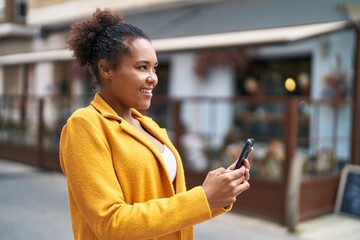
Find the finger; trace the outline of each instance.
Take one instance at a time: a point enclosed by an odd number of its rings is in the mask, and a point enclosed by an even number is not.
[[[245,172],[244,177],[245,175],[245,180],[248,181],[250,180],[250,173],[249,169],[246,169]]]
[[[220,175],[226,172],[228,170],[222,167],[219,168],[218,168],[209,172],[210,173],[216,175]]]
[[[249,151],[248,157],[247,157],[248,159],[251,154],[253,150],[253,147],[251,147]]]
[[[244,165],[246,169],[250,169],[250,163],[248,159],[244,159],[243,164]]]
[[[230,180],[238,179],[244,176],[245,174],[245,168],[243,167],[239,168],[241,169],[232,170],[228,170],[230,171],[227,173],[229,176],[228,175],[229,179]]]
[[[245,181],[246,181],[246,178],[244,174],[242,177],[235,179],[233,181],[234,186],[236,186],[236,187],[241,184]]]
[[[234,163],[230,165],[227,169],[230,170],[234,170],[235,168],[236,163],[237,161],[234,162]]]
[[[239,169],[244,169],[244,172],[243,176],[245,176],[245,180],[247,180],[247,182],[250,178],[250,169],[245,168],[245,166],[243,166]]]
[[[217,175],[226,174],[231,172],[234,170],[230,170],[228,167],[227,169],[224,170],[226,171],[224,171]]]
[[[246,180],[244,181],[240,184],[237,186],[236,190],[236,194],[238,195],[247,190],[251,187],[250,186],[249,182],[247,182]]]
[[[244,173],[245,171],[247,168],[243,165],[239,168],[242,169],[243,169]]]

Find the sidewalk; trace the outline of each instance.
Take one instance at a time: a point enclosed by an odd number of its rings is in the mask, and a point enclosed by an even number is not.
[[[64,176],[59,173],[42,171],[32,167],[0,159],[0,240],[39,240],[44,239],[60,240],[73,239],[71,230],[71,226],[68,208],[66,184]],[[195,226],[195,240],[202,240],[258,239],[265,240],[284,240],[288,239],[317,240],[330,240],[334,239],[349,240],[360,240],[360,220],[358,219],[332,214],[321,217],[300,223],[298,227],[298,231],[296,235],[290,235],[284,227],[272,222],[232,213],[227,213],[206,222]]]

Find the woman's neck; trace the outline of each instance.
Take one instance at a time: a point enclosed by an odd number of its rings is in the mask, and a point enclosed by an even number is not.
[[[125,107],[120,104],[114,99],[110,97],[106,94],[105,93],[100,91],[99,94],[103,99],[117,114],[119,116],[126,120],[126,121],[130,123],[134,121],[135,120],[132,115],[132,111],[130,107]]]

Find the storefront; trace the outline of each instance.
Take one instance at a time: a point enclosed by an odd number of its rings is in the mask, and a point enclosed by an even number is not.
[[[308,22],[302,17],[276,22],[275,15],[279,14],[279,9],[263,3],[263,9],[269,8],[269,22],[261,21],[263,25],[250,26],[253,18],[246,11],[246,6],[232,0],[222,4],[215,1],[213,7],[201,4],[192,6],[165,9],[164,15],[158,14],[162,8],[144,13],[128,13],[128,22],[144,28],[153,38],[153,44],[158,53],[159,65],[158,73],[160,81],[151,108],[147,113],[163,127],[167,128],[174,141],[183,155],[189,187],[202,183],[207,170],[222,166],[226,167],[236,158],[246,137],[256,138],[255,150],[252,156],[252,169],[251,190],[242,195],[234,206],[235,211],[255,215],[288,225],[290,215],[301,220],[333,211],[340,171],[347,163],[360,164],[360,154],[355,143],[360,141],[360,123],[359,42],[357,26],[341,12],[332,19],[320,16],[315,22],[317,12],[307,14],[315,18]],[[0,135],[0,156],[39,165],[47,168],[59,170],[58,159],[58,134],[65,120],[76,108],[87,105],[94,92],[90,90],[91,76],[77,67],[65,45],[68,23],[60,25],[43,22],[43,34],[33,42],[40,49],[23,53],[5,54],[0,57],[1,128]],[[197,158],[193,159],[187,156],[185,147],[181,145],[185,132],[194,142],[189,147],[196,146]],[[288,10],[305,7],[313,1],[301,1],[289,4],[280,1],[276,3]],[[323,5],[314,5],[314,11],[323,8],[325,13],[333,13],[328,1],[320,1]],[[214,19],[214,14],[233,17],[231,21]],[[174,22],[182,22],[175,29]]]
[[[290,215],[301,220],[332,212],[334,207],[340,172],[345,164],[358,163],[356,146],[354,140],[359,138],[357,123],[352,119],[357,119],[357,88],[356,78],[358,69],[356,63],[358,44],[356,27],[343,22],[299,27],[285,31],[268,30],[261,39],[261,45],[257,42],[262,30],[252,32],[254,38],[245,43],[234,36],[243,34],[234,32],[230,38],[211,35],[206,41],[204,36],[174,39],[154,41],[154,45],[162,46],[170,63],[169,75],[171,80],[169,94],[174,100],[180,102],[179,111],[175,116],[179,116],[178,123],[186,126],[190,133],[203,141],[202,150],[208,158],[208,165],[201,165],[211,169],[218,166],[228,166],[234,156],[236,157],[245,139],[250,136],[257,140],[252,158],[252,190],[240,198],[234,208],[240,212],[257,215],[286,224]],[[199,173],[199,168],[195,167],[192,172],[188,171],[190,185],[201,184],[206,171]],[[278,40],[283,32],[297,34],[296,40]],[[181,52],[168,53],[164,46],[181,48]],[[197,165],[184,157],[190,169]],[[206,63],[205,70],[197,68],[199,63]],[[296,206],[289,198],[296,194]],[[275,42],[267,37],[274,35],[278,38]],[[316,28],[315,32],[307,31]]]

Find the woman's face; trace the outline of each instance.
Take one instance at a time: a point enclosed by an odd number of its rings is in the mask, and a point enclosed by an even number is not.
[[[124,55],[122,56],[119,64],[116,69],[110,70],[109,79],[105,80],[103,87],[100,93],[115,111],[120,112],[126,111],[132,108],[143,110],[149,108],[151,103],[151,99],[153,95],[152,92],[158,81],[156,73],[156,68],[158,64],[156,53],[150,41],[146,39],[137,39],[132,42],[131,49],[131,54]]]

